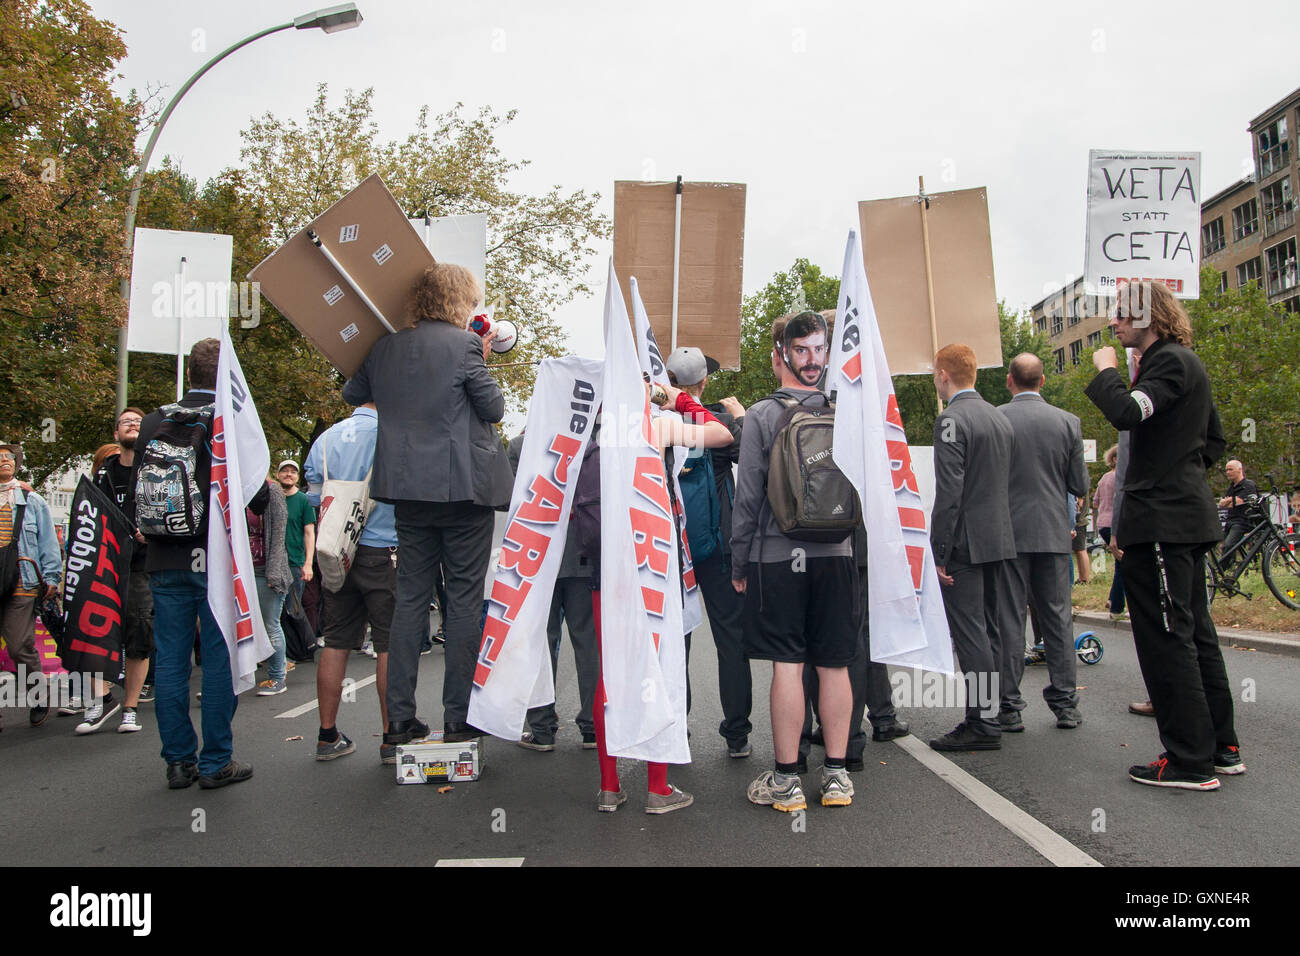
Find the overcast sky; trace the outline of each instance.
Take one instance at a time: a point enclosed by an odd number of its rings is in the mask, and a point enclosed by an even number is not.
[[[436,2],[357,0],[366,21],[357,29],[332,35],[287,31],[259,40],[217,66],[191,90],[168,122],[152,164],[169,154],[200,181],[239,161],[240,131],[255,114],[302,117],[319,82],[328,82],[334,106],[347,88],[375,87],[375,116],[383,139],[404,138],[422,104],[435,113],[463,103],[520,112],[498,140],[506,156],[533,162],[512,184],[516,189],[583,188],[601,192],[604,212],[612,215],[612,182],[621,178],[744,182],[748,187],[743,291],[752,293],[801,255],[837,275],[859,200],[912,194],[922,174],[930,191],[987,186],[997,293],[1015,308],[1026,307],[1083,270],[1086,173],[1089,148],[1201,150],[1203,196],[1211,195],[1250,171],[1249,120],[1300,86],[1300,3],[1030,3],[720,2]],[[162,86],[168,97],[209,57],[240,38],[310,10],[313,0],[92,0],[93,10],[125,32],[122,90]],[[601,296],[565,308],[556,318],[569,329],[599,329]],[[602,287],[610,243],[592,261],[591,285]]]

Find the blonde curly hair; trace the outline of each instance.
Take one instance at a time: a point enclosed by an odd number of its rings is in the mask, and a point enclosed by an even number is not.
[[[453,264],[439,263],[426,270],[413,289],[410,326],[415,327],[420,321],[443,321],[461,328],[465,328],[481,298],[481,291],[474,275],[465,267]]]

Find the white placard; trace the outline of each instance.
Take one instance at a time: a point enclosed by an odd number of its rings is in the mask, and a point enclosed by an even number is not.
[[[1082,439],[1084,459],[1085,463],[1093,463],[1097,461],[1097,441],[1094,439]]]
[[[428,223],[422,218],[414,218],[409,221],[437,261],[460,265],[470,270],[478,281],[481,289],[486,289],[485,279],[486,265],[486,214],[472,214],[430,218]]]
[[[1114,295],[1117,280],[1163,280],[1178,299],[1199,297],[1201,202],[1199,152],[1170,152],[1090,150],[1089,159],[1087,228],[1084,284],[1088,295]]]
[[[194,343],[206,338],[219,338],[222,327],[229,322],[233,239],[229,235],[137,228],[135,232],[129,307],[127,346],[129,351],[187,355]]]

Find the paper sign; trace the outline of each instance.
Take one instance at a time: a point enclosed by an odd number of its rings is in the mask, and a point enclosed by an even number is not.
[[[423,218],[410,219],[410,223],[438,262],[460,265],[470,270],[478,281],[481,289],[486,289],[487,216],[483,214],[471,214],[440,217],[432,217],[427,221]]]
[[[137,228],[134,239],[127,339],[127,350],[167,354],[188,354],[193,345],[202,339],[219,337],[222,326],[229,321],[233,239],[229,235]]]
[[[353,224],[343,227],[340,231],[340,235],[339,239],[340,243],[354,241],[358,238],[359,230],[359,225]]]
[[[1089,295],[1114,295],[1117,280],[1153,280],[1164,281],[1177,298],[1199,297],[1200,230],[1200,153],[1091,150],[1089,156],[1087,229],[1084,285]]]
[[[1084,457],[1084,461],[1090,463],[1097,461],[1097,444],[1096,440],[1088,439],[1082,439]]]

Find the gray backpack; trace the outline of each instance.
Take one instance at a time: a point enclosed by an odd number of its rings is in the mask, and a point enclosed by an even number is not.
[[[775,522],[783,534],[801,541],[832,543],[845,540],[862,521],[862,509],[856,490],[832,460],[835,407],[824,394],[817,392],[823,402],[816,404],[779,394],[769,395],[786,409],[778,420],[769,460],[767,497]]]

